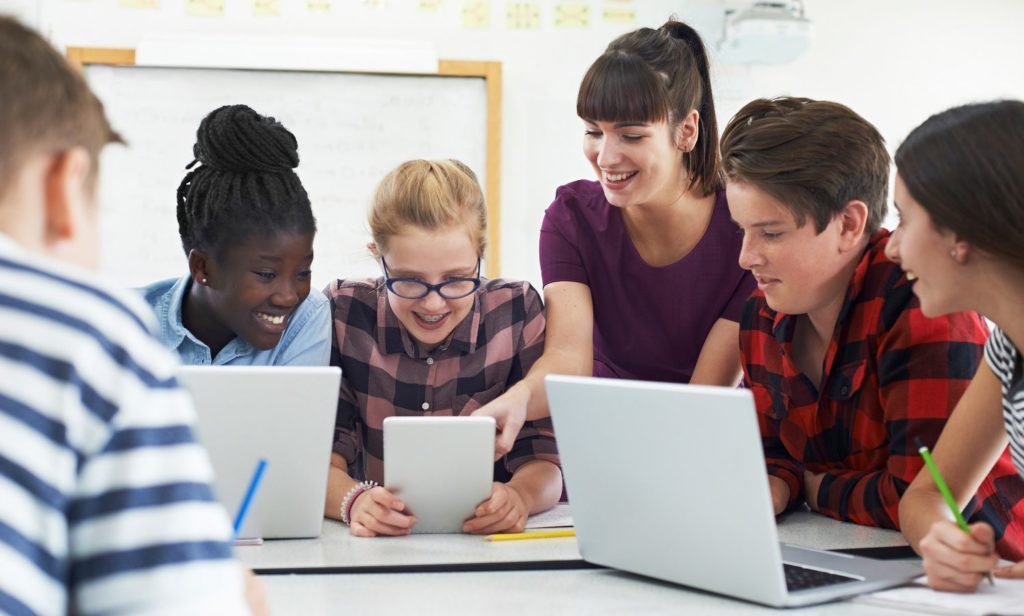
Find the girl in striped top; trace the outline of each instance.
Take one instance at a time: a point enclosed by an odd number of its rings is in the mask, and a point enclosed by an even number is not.
[[[1002,101],[957,107],[931,117],[912,132],[896,153],[895,201],[902,221],[888,244],[887,254],[907,272],[925,315],[935,316],[957,311],[978,311],[993,321],[996,326],[985,348],[985,359],[945,427],[933,455],[960,506],[964,506],[1008,443],[1017,471],[1024,473],[1024,384],[1020,346],[1024,338],[1024,250],[1024,101]],[[950,521],[948,509],[929,473],[921,472],[907,490],[900,506],[901,529],[923,558],[930,585],[937,589],[971,593],[988,571],[1003,577],[1024,577],[1024,562],[1000,568],[993,538],[999,530],[982,523],[972,525],[967,534]]]

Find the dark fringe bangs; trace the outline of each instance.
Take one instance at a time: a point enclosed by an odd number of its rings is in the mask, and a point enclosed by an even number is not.
[[[664,80],[649,68],[639,56],[618,51],[607,51],[592,64],[581,84],[577,101],[577,115],[582,119],[593,122],[636,122],[653,123],[669,120],[668,96]]]

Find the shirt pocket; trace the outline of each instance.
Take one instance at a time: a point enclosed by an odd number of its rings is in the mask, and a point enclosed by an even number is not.
[[[835,425],[845,426],[844,430],[829,430],[830,441],[828,446],[833,455],[840,453],[844,456],[862,456],[855,463],[873,467],[879,458],[888,455],[878,449],[888,450],[888,439],[883,412],[876,392],[864,399],[864,387],[867,380],[868,370],[868,360],[858,360],[841,366],[830,375],[826,388],[827,403],[835,414]]]
[[[505,383],[500,383],[483,391],[470,394],[458,395],[453,398],[452,409],[454,416],[467,415],[495,399],[505,392]]]
[[[830,375],[826,387],[827,397],[840,405],[849,404],[856,406],[867,372],[867,361],[863,359],[842,365]]]

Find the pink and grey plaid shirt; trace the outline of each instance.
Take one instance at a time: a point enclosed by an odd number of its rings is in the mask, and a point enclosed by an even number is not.
[[[383,482],[383,420],[391,416],[465,415],[493,400],[521,379],[543,352],[545,323],[541,298],[529,283],[502,279],[484,280],[467,317],[456,327],[448,341],[428,353],[423,352],[390,308],[383,278],[334,281],[323,291],[330,298],[334,324],[331,364],[343,368],[336,420],[334,451],[346,459],[352,477]],[[517,468],[537,458],[559,464],[550,418],[526,423],[511,452],[495,463],[495,481],[508,481]]]

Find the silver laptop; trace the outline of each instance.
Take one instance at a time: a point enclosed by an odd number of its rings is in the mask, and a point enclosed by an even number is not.
[[[259,459],[264,457],[269,463],[237,537],[242,538],[301,538],[318,536],[322,525],[326,487],[341,371],[336,367],[211,367],[183,366],[179,378],[193,395],[197,412],[197,438],[208,451],[215,474],[214,488],[218,499],[234,520]]]
[[[586,561],[770,606],[787,607],[819,603],[909,582],[923,572],[915,562],[878,560],[782,544],[778,540],[753,396],[748,390],[581,377],[547,376],[546,388],[581,553]]]
[[[412,416],[384,418],[383,425],[384,470],[385,486],[404,501],[408,511],[417,517],[412,533],[461,533],[464,520],[471,518],[477,505],[489,498],[492,491],[494,468],[495,419],[488,417]]]

